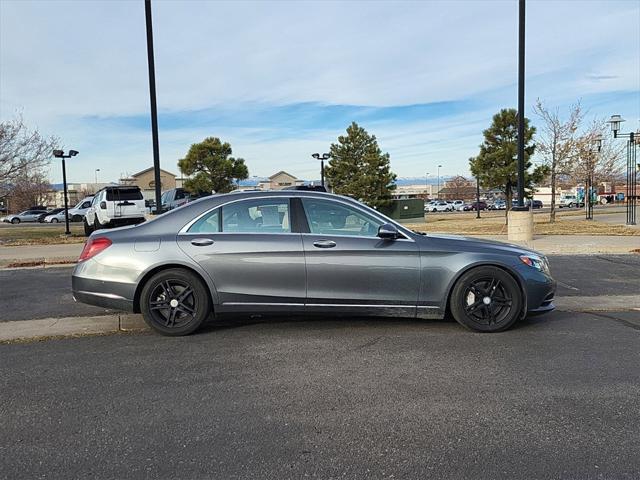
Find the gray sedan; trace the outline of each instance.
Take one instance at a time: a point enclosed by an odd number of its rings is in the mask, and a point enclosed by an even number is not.
[[[24,222],[37,222],[39,217],[43,214],[47,213],[47,210],[29,210],[18,213],[19,214],[8,215],[1,220],[8,223],[17,224]]]
[[[376,315],[441,319],[449,312],[460,324],[480,332],[504,331],[525,315],[552,311],[555,286],[545,256],[513,245],[454,236],[423,234],[410,230],[351,198],[324,193],[300,191],[272,191],[235,193],[204,198],[136,226],[94,232],[87,241],[72,277],[74,299],[90,304],[142,313],[149,326],[164,335],[186,335],[200,327],[210,316],[231,313],[259,315],[291,313],[333,315]]]

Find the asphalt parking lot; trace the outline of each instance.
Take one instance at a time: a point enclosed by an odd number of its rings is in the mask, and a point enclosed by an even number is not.
[[[639,479],[640,473],[640,312],[598,315],[559,312],[525,321],[506,333],[487,335],[472,333],[451,322],[360,320],[353,319],[249,323],[212,327],[191,337],[169,338],[148,334],[80,338],[27,344],[0,345],[1,478],[181,478],[267,479],[308,478],[505,478]]]
[[[111,313],[106,309],[75,303],[71,293],[71,277],[72,267],[0,270],[0,282],[3,286],[0,296],[0,321],[22,320],[68,316],[91,316]],[[640,255],[554,255],[549,257],[553,275],[558,281],[558,296],[638,295],[640,291]]]

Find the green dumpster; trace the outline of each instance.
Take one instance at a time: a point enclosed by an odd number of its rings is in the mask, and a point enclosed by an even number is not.
[[[390,205],[377,208],[381,213],[401,223],[411,223],[424,222],[424,200],[420,199],[398,199],[393,201]]]

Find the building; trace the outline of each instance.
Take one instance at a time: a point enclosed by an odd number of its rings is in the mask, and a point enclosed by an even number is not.
[[[296,177],[284,171],[280,171],[270,176],[267,180],[259,182],[258,188],[264,190],[278,190],[293,186],[304,185],[304,180],[297,179]]]
[[[120,184],[127,185],[134,185],[139,187],[143,193],[143,195],[146,199],[153,198],[155,194],[155,175],[153,166],[131,175],[129,177],[120,179]],[[163,191],[169,190],[177,187],[180,182],[176,179],[176,175],[163,169],[160,169],[161,189]]]
[[[438,189],[436,185],[419,184],[415,185],[397,185],[396,189],[392,193],[392,198],[397,199],[409,199],[413,198],[432,199],[437,198]]]
[[[477,186],[475,181],[468,180],[461,176],[457,176],[450,180],[444,182],[444,186],[440,191],[438,197],[443,200],[460,200],[471,201],[476,199],[477,193]]]

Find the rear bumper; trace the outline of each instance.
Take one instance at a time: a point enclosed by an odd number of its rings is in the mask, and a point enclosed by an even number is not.
[[[85,278],[73,275],[72,280],[72,290],[74,299],[79,302],[101,307],[106,308],[128,311],[133,312],[135,289],[136,285],[116,282],[109,282]]]

